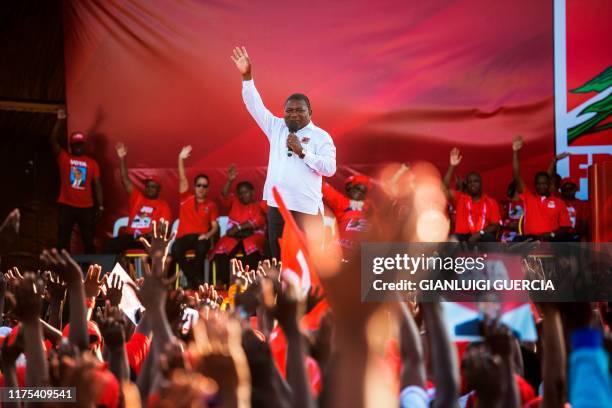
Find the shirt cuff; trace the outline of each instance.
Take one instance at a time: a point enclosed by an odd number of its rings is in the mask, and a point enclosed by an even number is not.
[[[303,148],[303,153],[304,155],[303,160],[306,164],[310,164],[310,163],[314,158],[314,153],[312,153],[309,149],[305,148]]]

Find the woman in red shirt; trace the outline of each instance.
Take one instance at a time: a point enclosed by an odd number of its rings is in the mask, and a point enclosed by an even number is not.
[[[266,217],[266,206],[264,202],[255,201],[253,197],[254,187],[249,181],[241,181],[236,188],[236,195],[229,193],[231,185],[238,175],[236,169],[233,164],[228,171],[228,179],[222,190],[222,203],[229,209],[227,233],[217,243],[212,252],[217,268],[217,283],[223,285],[230,283],[229,268],[229,260],[241,251],[244,256],[242,260],[244,264],[256,268],[257,264],[264,252]]]

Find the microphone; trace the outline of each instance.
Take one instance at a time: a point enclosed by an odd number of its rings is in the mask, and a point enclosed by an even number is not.
[[[294,122],[290,122],[288,126],[289,132],[289,134],[293,134],[298,131],[298,124]],[[287,146],[288,151],[287,152],[287,157],[292,157],[293,155],[293,151],[288,147]]]

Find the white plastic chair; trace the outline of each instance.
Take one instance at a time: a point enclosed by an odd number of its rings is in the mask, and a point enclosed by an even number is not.
[[[125,216],[120,218],[116,220],[113,229],[113,237],[117,237],[119,233],[120,228],[129,226],[128,225],[129,217]]]
[[[226,236],[225,235],[228,229],[228,225],[229,217],[227,216],[221,216],[217,218],[217,221],[219,225],[219,229],[220,237]]]

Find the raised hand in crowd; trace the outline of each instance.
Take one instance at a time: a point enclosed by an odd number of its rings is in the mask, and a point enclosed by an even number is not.
[[[238,70],[242,76],[243,80],[252,80],[252,72],[251,74],[252,65],[246,49],[245,47],[235,47],[233,50],[233,54],[231,57]]]
[[[286,364],[287,380],[292,392],[292,406],[299,407],[310,407],[314,406],[314,402],[309,385],[304,362],[305,354],[303,343],[302,335],[299,328],[299,321],[303,315],[305,303],[304,297],[301,293],[297,283],[289,279],[284,279],[276,297],[276,303],[272,308],[272,313],[278,322],[284,333],[287,340],[287,360]],[[269,291],[273,290],[273,286],[267,283],[264,287],[264,291]]]
[[[184,161],[191,156],[192,148],[191,144],[183,147],[179,153],[178,158],[179,187],[179,193],[186,193],[189,189],[189,182],[187,177],[186,172]]]
[[[238,174],[235,164],[231,164],[228,169],[227,174],[227,178],[226,182],[223,187],[221,193],[223,197],[228,197],[230,193],[230,189],[232,184],[236,179]]]
[[[125,159],[127,155],[127,148],[121,141],[115,145],[116,153],[119,159],[120,163],[120,172],[122,184],[127,193],[130,195],[133,189],[133,184],[130,179],[127,166]]]
[[[121,278],[118,274],[113,274],[106,282],[106,299],[110,302],[111,306],[119,306],[122,300],[124,283]]]
[[[104,308],[97,307],[97,318],[107,353],[107,359],[109,369],[115,376],[119,382],[126,381],[129,377],[129,369],[128,360],[125,348],[126,336],[125,337],[126,323],[125,316],[121,310],[107,302]]]
[[[510,329],[499,321],[499,319],[484,322],[483,329],[486,343],[493,356],[499,357],[499,360],[495,359],[498,363],[498,378],[501,383],[503,391],[501,395],[505,407],[516,407],[520,406],[520,401],[515,378],[515,360],[512,356],[516,341]]]
[[[508,391],[508,383],[504,381],[499,374],[503,369],[503,365],[501,357],[492,353],[485,345],[476,343],[467,350],[464,356],[462,366],[469,389],[475,390],[478,401],[478,406],[497,408],[502,408],[506,406],[504,398]]]
[[[524,192],[525,185],[520,173],[520,168],[519,153],[523,146],[523,140],[521,136],[516,136],[513,140],[512,146],[513,154],[512,164],[513,166],[513,177],[515,184],[516,190],[519,194]]]
[[[127,147],[121,142],[120,142],[115,145],[115,147],[116,153],[119,159],[124,159],[127,155]]]
[[[69,341],[81,350],[87,350],[89,345],[89,338],[87,330],[87,309],[85,303],[85,292],[83,282],[83,275],[82,270],[66,250],[57,251],[56,248],[51,250],[44,250],[41,255],[41,260],[53,270],[68,286],[68,292],[70,299],[70,318]],[[93,264],[90,269],[94,268]]]
[[[194,343],[190,349],[190,354],[193,358],[195,370],[204,375],[215,380],[219,387],[217,395],[221,407],[249,407],[251,396],[251,378],[247,359],[242,346],[242,329],[239,321],[223,313],[209,315],[208,319],[199,319],[193,329]]]
[[[14,289],[16,302],[17,302],[14,312],[21,322],[21,326],[20,330],[23,330],[24,342],[24,353],[27,359],[26,372],[26,385],[34,387],[47,385],[49,381],[48,374],[47,361],[42,342],[43,340],[43,332],[41,324],[39,320],[42,301],[43,288],[39,285],[35,274],[31,273],[26,273],[23,279],[19,280]]]
[[[43,281],[45,282],[44,297],[49,304],[49,309],[48,314],[49,318],[48,323],[53,327],[60,330],[62,326],[62,305],[66,296],[67,284],[61,280],[59,276],[55,273],[50,271],[45,271],[42,275]]]
[[[4,254],[8,246],[15,237],[19,233],[21,217],[20,210],[16,208],[9,213],[3,222],[0,226],[0,242],[3,246],[0,246],[0,254]]]
[[[99,265],[95,265],[89,269],[84,280],[84,284],[85,294],[87,298],[95,298],[99,295],[103,288],[108,278],[108,273],[101,278],[100,279],[101,268]]]

